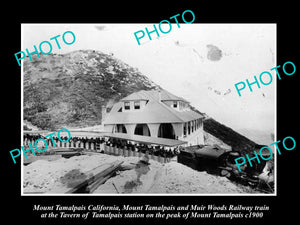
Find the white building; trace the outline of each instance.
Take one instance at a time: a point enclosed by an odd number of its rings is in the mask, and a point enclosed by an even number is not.
[[[131,94],[128,96],[122,99],[118,103],[114,104],[110,112],[103,116],[103,123],[105,132],[118,133],[126,133],[130,135],[140,135],[172,139],[175,139],[187,142],[187,145],[191,145],[204,144],[203,125],[203,116],[191,109],[189,102],[182,98],[174,95],[164,90],[152,90],[146,91],[142,90]]]

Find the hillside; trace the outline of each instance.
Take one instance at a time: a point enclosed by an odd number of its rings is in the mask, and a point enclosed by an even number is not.
[[[204,131],[216,137],[220,140],[224,142],[226,144],[232,147],[232,150],[238,151],[245,154],[249,152],[253,152],[253,151],[257,145],[257,144],[246,137],[237,132],[223,124],[220,123],[212,118],[206,118],[203,123]]]
[[[41,54],[41,58],[35,57],[32,62],[27,59],[24,62],[24,119],[43,129],[56,129],[67,125],[69,127],[77,127],[95,125],[101,123],[101,107],[106,105],[110,100],[117,101],[133,92],[143,89],[146,90],[159,87],[155,84],[137,70],[124,63],[110,55],[105,54],[98,51],[90,50],[79,50],[64,55],[52,54],[45,56]]]

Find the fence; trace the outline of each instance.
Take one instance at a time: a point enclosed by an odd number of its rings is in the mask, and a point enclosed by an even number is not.
[[[140,151],[136,151],[131,149],[128,149],[126,146],[122,148],[119,148],[115,146],[110,146],[105,144],[105,142],[100,143],[98,142],[83,141],[79,140],[73,141],[75,140],[71,140],[68,142],[64,143],[58,140],[54,139],[54,143],[49,139],[48,141],[47,139],[48,147],[69,148],[83,148],[90,151],[95,152],[103,153],[105,154],[118,156],[131,157],[142,157],[147,154]],[[163,156],[150,154],[152,153],[150,151],[148,155],[150,160],[151,159],[161,163],[167,163],[175,159],[174,158]],[[31,143],[32,146],[34,146],[34,140],[26,138],[24,140],[24,146],[28,146],[28,143]],[[46,152],[45,152],[45,154],[51,154]],[[40,148],[43,149],[43,147]]]

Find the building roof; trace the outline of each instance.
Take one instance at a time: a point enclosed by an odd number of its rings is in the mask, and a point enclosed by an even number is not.
[[[123,99],[119,102],[114,105],[111,110],[104,120],[103,124],[126,124],[149,123],[178,123],[187,122],[204,117],[202,115],[192,110],[188,110],[178,111],[174,109],[159,101],[158,91],[152,90],[150,91],[140,91],[132,94]],[[127,101],[138,100],[144,99],[148,101],[146,105],[142,109],[136,110],[125,111],[119,112],[119,110],[123,105],[123,101]],[[166,93],[161,96],[166,100],[170,100],[172,98],[182,99],[166,92],[162,92],[160,93]]]
[[[146,144],[150,144],[166,146],[172,147],[182,145],[188,143],[185,141],[178,140],[172,139],[162,138],[146,136],[138,135],[131,135],[123,133],[106,133],[102,136],[108,137],[133,141]]]
[[[144,91],[146,90],[143,90],[133,93],[122,99],[121,100],[121,101],[125,101],[144,100],[151,100],[158,101],[159,99],[159,94],[160,92],[162,102],[163,101],[172,100],[174,100],[186,102],[188,103],[188,101],[183,98],[176,96],[165,90],[152,90]]]

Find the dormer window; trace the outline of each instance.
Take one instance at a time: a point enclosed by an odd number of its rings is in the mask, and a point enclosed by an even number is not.
[[[130,102],[124,102],[124,109],[126,110],[130,110]]]
[[[134,104],[134,109],[140,109],[140,101],[135,101]]]
[[[177,108],[177,104],[178,106],[177,102],[178,101],[173,101],[173,108]]]

